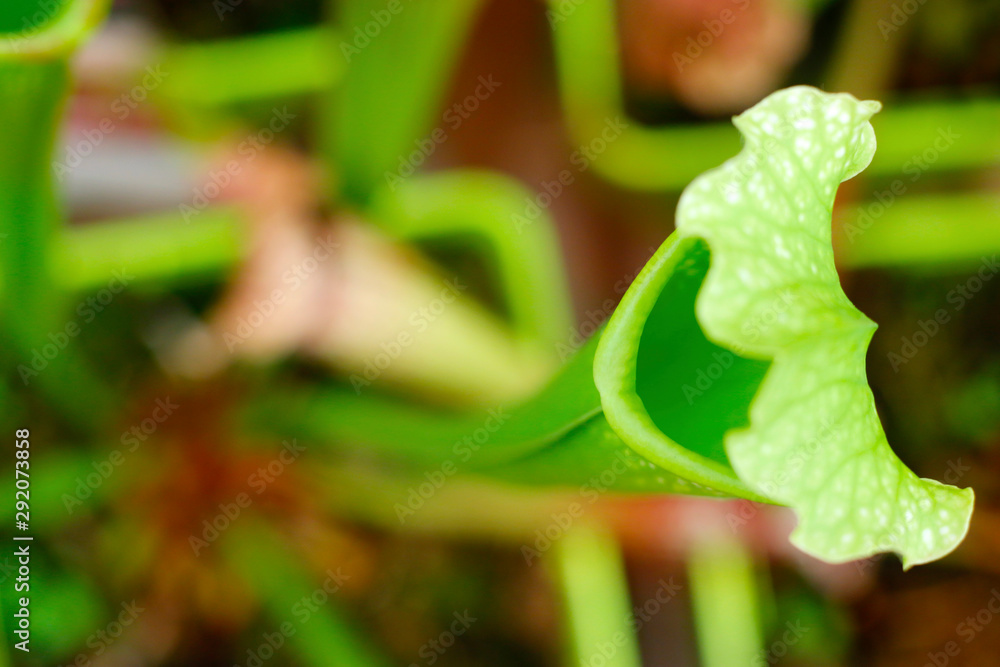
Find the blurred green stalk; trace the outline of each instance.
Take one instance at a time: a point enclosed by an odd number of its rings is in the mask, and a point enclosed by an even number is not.
[[[688,569],[694,615],[702,667],[729,667],[754,664],[753,659],[763,646],[756,578],[752,558],[744,545],[731,536],[719,534],[703,537],[694,545],[688,559]]]
[[[591,146],[597,156],[592,165],[606,178],[626,188],[657,191],[679,191],[696,176],[715,167],[737,153],[740,147],[738,133],[729,123],[688,124],[651,128],[629,119],[625,110],[616,16],[612,0],[588,0],[563,13],[554,24],[554,45],[562,99],[571,141],[581,146]],[[955,128],[962,137],[932,161],[928,169],[978,168],[1000,162],[1000,100],[991,97],[960,101],[919,101],[906,105],[894,103],[872,120],[880,145],[867,176],[898,176],[909,162],[933,148],[939,132]],[[601,136],[608,121],[623,119],[629,124],[614,140],[603,141]],[[549,0],[552,10],[557,12],[562,0]]]
[[[375,188],[385,184],[387,173],[392,172],[417,148],[414,142],[434,129],[433,116],[440,106],[460,48],[467,36],[481,0],[435,0],[431,2],[398,2],[399,11],[391,11],[385,0],[347,0],[337,3],[333,23],[341,36],[334,58],[343,58],[348,64],[342,83],[329,91],[322,109],[322,138],[329,164],[336,169],[331,175],[332,192],[339,191],[345,200],[357,206],[365,205]]]
[[[260,604],[274,626],[268,631],[273,636],[279,633],[306,666],[323,667],[333,664],[343,667],[382,667],[390,664],[376,649],[348,620],[347,614],[336,597],[346,576],[338,567],[314,578],[289,551],[290,539],[265,524],[248,520],[246,524],[234,528],[225,537],[224,549],[234,571],[241,575],[258,597]]]
[[[219,106],[274,95],[292,95],[325,91],[323,134],[331,163],[339,167],[330,179],[356,204],[363,202],[416,147],[413,141],[433,130],[432,116],[448,81],[452,61],[472,23],[479,0],[443,0],[428,7],[409,6],[374,37],[365,37],[363,27],[370,21],[374,0],[353,0],[343,5],[334,28],[309,28],[276,35],[220,41],[207,46],[175,47],[178,76],[168,87],[179,96]],[[580,3],[554,23],[554,46],[561,93],[571,141],[582,147],[598,142],[607,123],[621,117],[629,126],[601,150],[593,166],[608,179],[632,190],[679,191],[695,177],[735,154],[739,148],[738,132],[727,122],[648,127],[626,117],[615,11],[611,0],[590,0]],[[1000,153],[1000,99],[974,98],[959,101],[934,99],[894,102],[872,120],[881,146],[866,174],[870,176],[896,176],[907,162],[932,147],[938,131],[954,128],[965,138],[929,165],[932,170],[975,168],[996,164]],[[258,47],[268,52],[288,53],[297,66],[293,75],[283,77],[267,68],[259,77],[247,58]],[[562,0],[549,0],[554,12]],[[190,83],[193,93],[179,90]]]
[[[937,268],[949,269],[976,265],[1000,252],[1000,197],[992,194],[961,193],[957,194],[908,195],[895,198],[885,204],[875,201],[847,208],[838,214],[845,237],[839,247],[842,265],[851,269],[882,267]]]
[[[542,208],[535,219],[519,225],[511,218],[524,215],[525,203],[532,195],[520,183],[501,174],[487,171],[456,170],[414,176],[394,190],[383,189],[372,203],[371,216],[388,231],[408,240],[424,241],[441,237],[468,238],[495,261],[514,330],[525,343],[542,346],[549,356],[554,356],[559,343],[565,344],[571,334],[573,318],[559,241],[551,216]]]
[[[110,392],[88,368],[68,332],[73,317],[71,307],[55,283],[60,267],[52,251],[62,224],[62,212],[58,203],[51,164],[57,133],[70,85],[68,59],[76,45],[102,18],[110,4],[104,0],[77,0],[64,4],[56,16],[44,16],[41,23],[22,32],[8,31],[0,40],[0,176],[0,293],[2,297],[2,334],[19,362],[17,370],[26,386],[38,385],[75,423],[95,425],[114,403]],[[32,6],[13,2],[0,11],[0,24],[9,27],[18,24],[19,17],[27,21]]]
[[[170,284],[210,274],[224,274],[245,255],[248,242],[245,215],[238,207],[220,206],[207,208],[188,223],[178,211],[172,211],[125,219],[73,226],[65,229],[54,250],[60,270],[56,277],[59,288],[69,292],[79,292],[101,288],[112,272],[126,267],[136,283],[164,282]]]
[[[640,667],[641,659],[633,625],[630,598],[623,560],[615,536],[603,528],[589,525],[580,525],[572,528],[555,543],[554,560],[564,607],[568,663],[582,667],[589,667],[599,664],[608,667]]]
[[[164,70],[170,73],[157,92],[183,112],[186,105],[194,106],[199,111],[251,101],[327,91],[339,82],[345,70],[345,62],[335,46],[340,37],[326,28],[311,27],[300,29],[214,41],[169,46],[165,55]]]

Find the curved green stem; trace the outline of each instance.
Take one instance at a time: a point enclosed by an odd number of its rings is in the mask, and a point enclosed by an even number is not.
[[[371,216],[392,233],[411,240],[425,240],[446,236],[470,236],[483,242],[484,250],[494,255],[514,328],[524,342],[542,345],[554,353],[556,346],[566,340],[572,321],[560,247],[551,218],[544,211],[531,224],[519,225],[513,220],[523,212],[528,191],[511,179],[498,173],[462,170],[413,177],[393,189],[386,188],[374,199],[370,210]]]
[[[554,44],[560,90],[570,136],[574,142],[585,146],[599,137],[609,119],[626,119],[615,14],[612,0],[586,0],[554,24]],[[1000,121],[1000,99],[988,98],[964,102],[932,101],[913,102],[908,106],[895,105],[873,122],[879,134],[880,149],[867,172],[870,176],[898,175],[916,158],[933,148],[939,132],[954,127],[962,136],[953,146],[930,162],[928,169],[976,168],[996,164],[1000,157],[1000,133],[994,132]],[[729,123],[688,124],[651,128],[632,120],[593,162],[595,169],[611,181],[628,188],[657,191],[678,191],[696,176],[722,162],[739,149],[739,137]],[[548,0],[556,6],[561,0]]]
[[[844,295],[833,259],[831,213],[839,184],[863,171],[875,154],[875,134],[869,121],[881,104],[801,86],[777,92],[734,120],[747,141],[740,155],[694,180],[679,201],[676,233],[661,246],[629,288],[604,330],[577,354],[547,388],[532,399],[508,409],[454,415],[407,406],[376,395],[278,391],[252,407],[254,416],[281,430],[327,444],[371,449],[404,462],[430,478],[471,471],[521,483],[579,487],[582,497],[601,490],[673,492],[773,500],[790,505],[801,520],[791,539],[805,551],[837,563],[891,550],[901,555],[905,567],[941,558],[955,548],[967,532],[974,500],[973,492],[918,478],[895,456],[882,429],[865,373],[866,350],[875,327]]]

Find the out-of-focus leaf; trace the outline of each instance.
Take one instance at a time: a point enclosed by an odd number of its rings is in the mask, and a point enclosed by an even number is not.
[[[416,148],[414,142],[430,131],[435,107],[444,91],[455,55],[465,37],[481,0],[444,0],[398,4],[402,11],[392,14],[381,0],[351,0],[338,4],[337,23],[341,38],[336,47],[348,64],[343,81],[331,94],[324,122],[331,162],[339,168],[343,195],[352,202],[366,202],[375,189],[386,183],[386,173],[395,170]]]
[[[33,30],[0,34],[0,169],[0,295],[0,334],[5,345],[14,350],[20,380],[33,390],[38,387],[78,423],[91,424],[100,419],[114,402],[107,389],[87,366],[75,345],[76,339],[70,324],[79,327],[69,301],[55,287],[54,276],[58,270],[51,252],[61,220],[51,163],[57,129],[69,87],[68,54],[99,20],[108,6],[103,0],[78,0],[68,3]],[[22,2],[13,4],[14,11],[23,10]]]

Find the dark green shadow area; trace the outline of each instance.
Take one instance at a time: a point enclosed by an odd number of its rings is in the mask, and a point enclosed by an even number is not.
[[[724,449],[723,437],[728,430],[748,425],[749,407],[769,367],[771,362],[744,358],[707,340],[696,318],[694,303],[709,268],[710,252],[706,242],[699,241],[692,245],[665,285],[643,327],[637,355],[636,392],[657,428],[679,445],[717,462],[730,465]]]
[[[0,5],[0,33],[7,33],[2,36],[28,36],[61,14],[68,0],[1,0]]]

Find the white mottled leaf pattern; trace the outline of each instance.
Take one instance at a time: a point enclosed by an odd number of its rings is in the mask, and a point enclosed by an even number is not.
[[[711,267],[696,302],[697,318],[709,338],[745,356],[774,360],[751,407],[749,427],[726,435],[726,451],[736,472],[750,487],[794,509],[800,521],[791,539],[803,550],[828,561],[842,562],[889,550],[900,554],[905,567],[937,559],[954,549],[967,532],[974,493],[917,477],[892,453],[879,420],[865,370],[865,354],[876,326],[851,304],[841,289],[831,246],[831,209],[838,184],[866,168],[875,152],[875,136],[868,119],[879,110],[880,104],[800,86],[775,93],[734,120],[747,142],[738,156],[695,180],[682,195],[678,211],[678,234],[706,239],[711,251]]]

